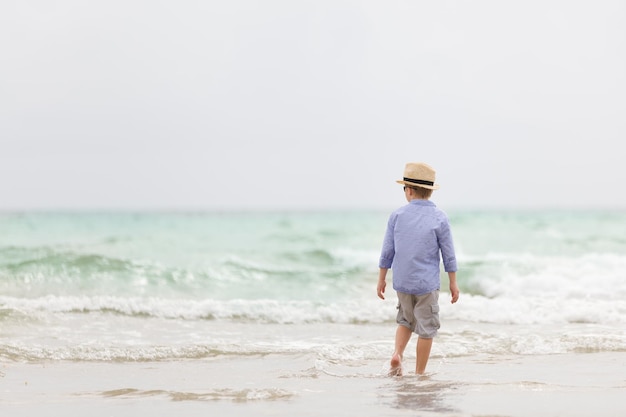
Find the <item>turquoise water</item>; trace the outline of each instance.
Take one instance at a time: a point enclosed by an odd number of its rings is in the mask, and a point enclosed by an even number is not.
[[[364,214],[336,213],[332,214],[214,213],[208,214],[44,214],[6,215],[0,218],[0,266],[2,275],[1,294],[29,298],[46,295],[130,295],[201,299],[209,296],[218,299],[242,298],[251,299],[307,299],[313,296],[336,297],[361,281],[363,272],[376,266],[378,243],[385,219],[379,214]]]
[[[280,324],[310,326],[313,333],[318,325],[393,326],[394,310],[392,292],[383,303],[375,297],[378,258],[388,212],[303,212],[293,213],[244,212],[236,213],[25,213],[0,214],[0,355],[18,360],[36,360],[62,357],[77,360],[97,360],[112,356],[140,360],[175,358],[225,352],[242,340],[210,338],[234,323]],[[447,277],[442,273],[442,314],[445,320],[476,326],[483,324],[506,325],[574,326],[569,332],[590,332],[591,338],[569,338],[555,345],[549,333],[533,346],[552,352],[586,350],[626,351],[626,278],[626,213],[557,211],[537,212],[450,212],[460,270],[458,276],[463,297],[453,308],[446,304]],[[493,352],[511,352],[517,344],[502,339],[500,328],[481,345]],[[467,349],[450,346],[447,355],[463,354]],[[481,350],[470,332],[465,342]]]

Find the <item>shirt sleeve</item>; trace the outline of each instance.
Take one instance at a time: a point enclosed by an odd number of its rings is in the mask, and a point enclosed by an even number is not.
[[[445,218],[439,230],[439,234],[438,239],[441,252],[444,269],[447,272],[457,272],[457,264],[450,224],[447,218]]]
[[[395,254],[394,237],[395,220],[395,216],[391,215],[388,221],[387,226],[386,232],[384,238],[380,257],[379,262],[379,268],[383,268],[387,269],[391,268]]]

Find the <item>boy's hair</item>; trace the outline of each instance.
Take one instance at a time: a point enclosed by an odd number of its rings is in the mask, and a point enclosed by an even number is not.
[[[406,186],[409,188],[414,191],[414,192],[419,198],[424,199],[429,199],[432,195],[433,191],[434,190],[425,188],[413,186]]]

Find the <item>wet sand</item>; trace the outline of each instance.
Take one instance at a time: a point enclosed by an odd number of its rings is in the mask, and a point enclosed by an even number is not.
[[[3,415],[28,417],[50,415],[103,417],[129,415],[171,416],[241,415],[274,416],[414,416],[417,410],[420,416],[601,416],[617,416],[626,414],[626,355],[622,353],[581,353],[573,354],[530,356],[471,356],[446,359],[432,358],[427,376],[407,375],[389,378],[386,374],[388,364],[377,361],[365,361],[357,366],[319,361],[314,355],[259,355],[182,361],[114,363],[96,362],[0,363],[0,407]]]

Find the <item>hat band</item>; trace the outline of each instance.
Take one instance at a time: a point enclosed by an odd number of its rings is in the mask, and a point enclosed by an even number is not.
[[[407,182],[432,186],[434,185],[434,182],[432,181],[421,180],[404,177],[403,180]]]

